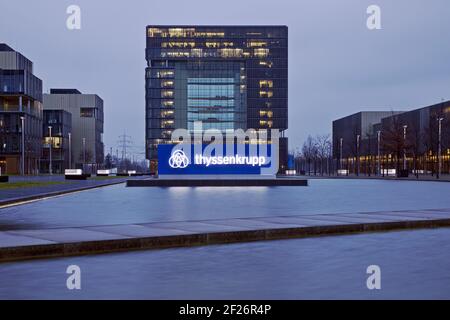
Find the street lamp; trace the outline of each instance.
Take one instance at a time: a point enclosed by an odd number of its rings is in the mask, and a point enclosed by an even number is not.
[[[49,132],[50,145],[49,150],[49,174],[52,175],[52,145],[53,141],[52,136],[52,126],[48,126]]]
[[[445,118],[441,117],[437,119],[438,123],[438,164],[438,174],[437,178],[439,179],[442,169],[442,145],[441,141],[442,131],[442,122],[444,119]]]
[[[343,153],[343,138],[340,138],[340,168],[342,171],[342,165],[343,157],[342,159]]]
[[[360,142],[360,136],[358,133],[357,138],[357,160],[356,158],[357,166],[357,176],[359,176],[360,166],[360,160],[359,162],[360,158],[359,154]]]
[[[407,160],[406,157],[406,135],[407,127],[409,126],[405,125],[403,127],[403,137],[404,141],[403,158],[403,170],[406,170],[406,164]]]
[[[24,123],[25,117],[23,116],[20,117],[21,121],[21,134],[22,146],[21,151],[22,155],[21,160],[21,174],[24,175],[25,175],[25,142],[24,127]]]
[[[69,147],[68,145],[69,151],[69,169],[73,168],[72,167],[72,158],[71,143],[71,133],[68,133],[68,139]]]
[[[83,169],[84,169],[86,161],[86,138],[82,138],[83,148]]]
[[[381,165],[380,160],[381,162],[380,155],[380,150],[381,134],[381,130],[377,131],[377,147],[378,159],[377,167],[378,175],[381,175]]]

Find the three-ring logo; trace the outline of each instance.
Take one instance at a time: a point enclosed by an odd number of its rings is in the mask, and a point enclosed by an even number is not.
[[[178,168],[182,169],[187,167],[189,164],[189,160],[185,153],[181,150],[176,150],[171,156],[169,159],[169,165],[170,167],[175,169]]]

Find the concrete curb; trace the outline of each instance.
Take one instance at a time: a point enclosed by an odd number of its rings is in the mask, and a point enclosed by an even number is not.
[[[450,218],[434,218],[415,219],[410,216],[411,220],[407,221],[372,222],[366,223],[344,223],[333,225],[321,225],[259,229],[254,229],[234,231],[203,232],[172,235],[141,237],[118,237],[118,239],[87,241],[77,241],[65,243],[57,243],[4,247],[0,249],[0,262],[15,261],[20,260],[61,257],[140,250],[159,249],[223,244],[245,242],[290,239],[307,237],[341,235],[346,234],[427,228],[450,227]],[[253,221],[248,218],[248,222]]]
[[[304,179],[297,179],[280,178],[276,179],[158,179],[136,180],[127,180],[127,187],[204,187],[251,187],[256,186],[260,187],[263,186],[267,187],[284,186],[308,186],[308,180]]]
[[[73,193],[81,191],[89,190],[103,187],[126,183],[126,180],[122,180],[119,182],[117,181],[109,183],[89,186],[72,189],[42,193],[22,197],[10,198],[4,200],[0,200],[0,208],[4,206],[8,206],[18,204],[25,202],[37,200],[52,197]]]
[[[407,181],[428,182],[450,182],[450,180],[446,179],[437,179],[433,178],[427,179],[405,178],[387,177],[372,177],[364,176],[360,177],[350,176],[316,176],[313,175],[309,176],[298,176],[307,179],[314,180],[333,179],[354,180],[375,180],[396,181]]]

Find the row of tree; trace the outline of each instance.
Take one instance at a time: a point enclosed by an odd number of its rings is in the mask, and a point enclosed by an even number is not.
[[[314,137],[310,135],[308,136],[301,149],[296,151],[295,158],[295,169],[302,174],[315,175],[331,175],[335,170],[335,166],[332,160],[332,144],[330,134],[325,134],[323,135],[318,135]]]
[[[119,158],[108,153],[105,157],[105,167],[106,169],[117,168],[118,172],[126,172],[129,170],[134,170],[141,173],[145,173],[149,171],[149,169],[146,161],[145,160],[137,161],[133,159],[134,160],[131,160],[127,158]]]
[[[349,173],[370,175],[384,172],[388,169],[395,169],[397,173],[404,170],[410,173],[438,175],[440,171],[444,173],[450,173],[450,118],[439,114],[430,114],[428,122],[424,124],[414,118],[406,119],[397,115],[393,115],[382,122],[379,132],[357,132],[357,128],[350,128],[346,130],[352,130],[351,139],[347,138],[340,147],[340,141],[335,141],[334,152],[329,134],[313,136],[308,136],[301,149],[295,151],[295,168],[299,173],[314,175],[336,174],[339,169]]]

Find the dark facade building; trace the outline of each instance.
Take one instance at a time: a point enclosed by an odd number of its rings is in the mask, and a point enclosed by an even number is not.
[[[410,173],[421,174],[450,173],[450,100],[433,105],[405,112],[362,112],[337,120],[333,122],[333,157],[338,163],[337,167],[346,170],[350,173],[378,174],[382,169],[385,173],[392,172],[399,172],[404,170]]]
[[[44,111],[65,111],[71,114],[71,160],[72,168],[84,168],[85,170],[95,172],[96,169],[102,167],[104,160],[104,147],[103,140],[104,124],[103,101],[97,94],[84,94],[76,89],[50,89],[50,94],[44,94]]]
[[[147,26],[146,63],[146,155],[153,165],[157,162],[157,144],[170,143],[173,130],[183,128],[193,131],[194,121],[203,121],[203,130],[214,129],[224,131],[228,129],[280,129],[282,137],[280,144],[280,158],[281,170],[285,167],[287,160],[287,140],[284,136],[284,132],[288,127],[288,28],[284,26]]]
[[[375,127],[380,123],[383,118],[389,117],[401,113],[394,111],[366,111],[353,114],[334,121],[332,124],[333,155],[335,159],[340,159],[341,157],[345,159],[356,158],[358,152],[364,153],[364,150],[369,150],[374,137],[376,137],[379,128]]]
[[[73,159],[70,159],[71,153],[71,149],[69,144],[71,139],[72,125],[72,118],[69,112],[62,110],[44,110],[43,115],[43,129],[44,137],[43,150],[41,162],[41,173],[50,173],[50,157],[51,159],[51,168],[52,173],[63,174],[64,170],[70,168],[71,163],[73,163]]]
[[[42,81],[33,74],[33,63],[21,54],[5,44],[0,44],[0,165],[2,173],[13,174],[37,174],[39,169],[39,160],[41,155],[42,143]]]
[[[440,171],[443,173],[450,173],[450,101],[444,101],[440,103],[406,112],[400,114],[392,117],[382,119],[381,123],[383,151],[391,156],[390,160],[391,162],[390,167],[400,169],[404,164],[407,171],[429,174],[434,174]],[[439,153],[441,156],[441,168],[439,171]]]

